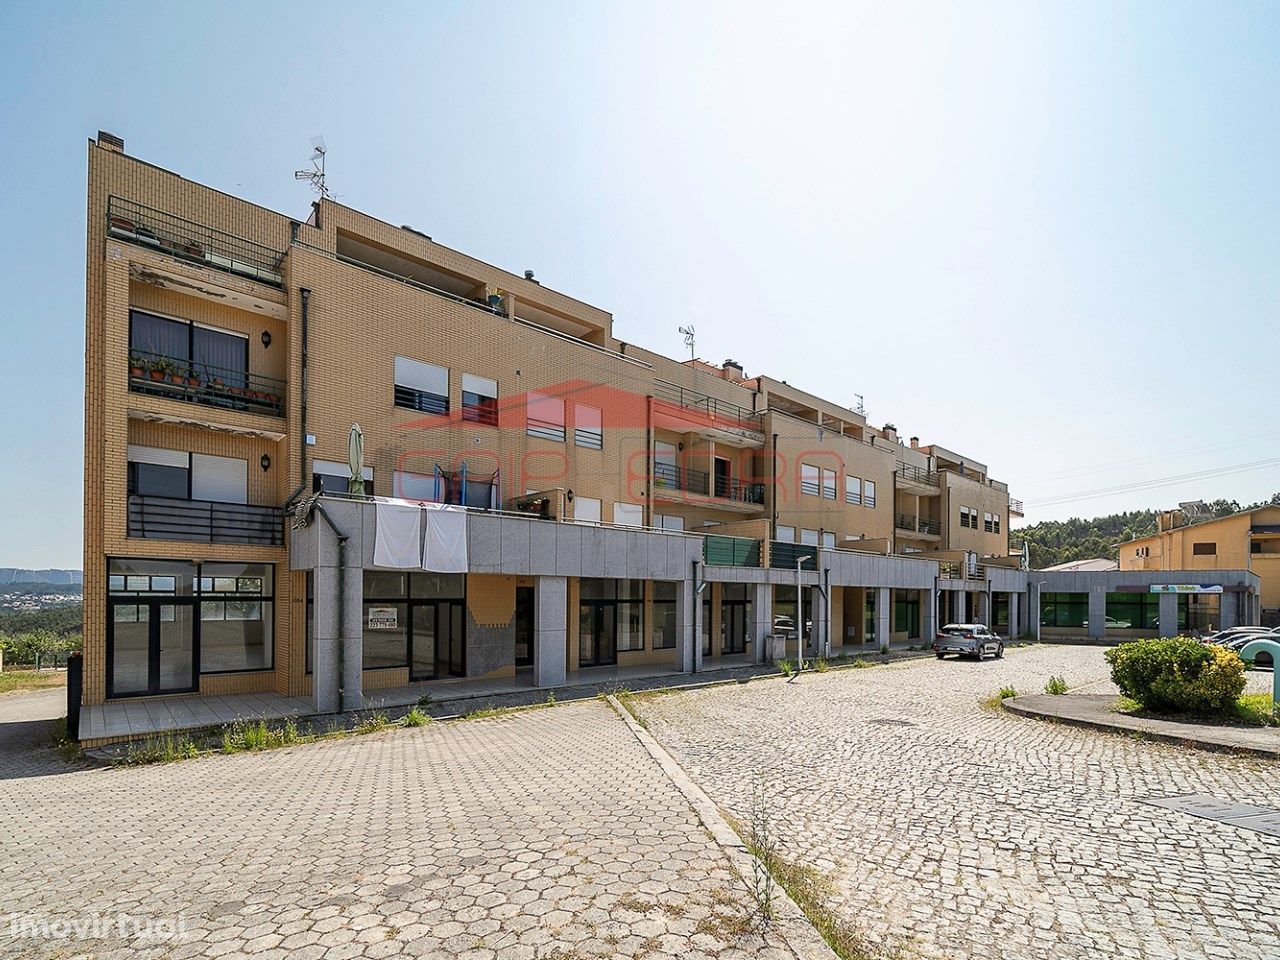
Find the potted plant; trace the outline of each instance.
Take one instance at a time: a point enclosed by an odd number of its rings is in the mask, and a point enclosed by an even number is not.
[[[145,362],[140,356],[132,355],[130,358],[130,377],[133,379],[140,379],[144,376]]]
[[[186,385],[192,388],[198,388],[201,386],[202,382],[194,369],[188,369],[186,373]]]
[[[168,371],[171,365],[167,360],[160,359],[154,361],[150,364],[149,375],[150,379],[155,382],[162,382],[166,379]]]
[[[167,367],[168,377],[170,382],[176,385],[185,385],[186,381],[186,371],[173,362],[168,362]]]
[[[486,287],[486,298],[490,308],[496,311],[500,309],[502,300],[503,293],[499,288],[493,287]]]

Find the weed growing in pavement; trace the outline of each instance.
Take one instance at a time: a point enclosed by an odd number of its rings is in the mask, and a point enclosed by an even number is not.
[[[1016,690],[1012,685],[1007,685],[1000,688],[998,692],[981,701],[981,705],[984,709],[991,710],[999,710],[1004,699],[1015,697],[1018,695]]]
[[[140,765],[171,762],[177,760],[190,758],[199,755],[199,748],[189,736],[169,733],[161,736],[148,738],[139,744],[130,744],[123,762],[129,765]]]
[[[401,718],[401,724],[406,727],[419,727],[433,722],[433,718],[422,711],[419,707],[415,706]]]
[[[1068,689],[1065,679],[1060,676],[1051,676],[1045,686],[1045,693],[1052,695],[1062,695],[1066,693]]]
[[[793,676],[796,671],[795,662],[785,657],[777,662],[778,669],[782,675],[789,677]]]
[[[777,856],[776,843],[772,831],[772,822],[767,802],[766,789],[761,777],[757,775],[754,782],[751,800],[750,818],[747,828],[746,844],[754,855],[752,865],[752,894],[755,905],[755,916],[758,928],[762,934],[771,924],[774,918],[773,902],[775,893],[775,882],[770,866]]]
[[[823,673],[827,672],[830,666],[829,661],[824,657],[818,657],[813,662],[813,670],[819,673]]]

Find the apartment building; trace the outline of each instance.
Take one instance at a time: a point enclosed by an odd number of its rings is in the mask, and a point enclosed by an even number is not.
[[[1158,531],[1154,535],[1133,540],[1120,545],[1118,560],[1122,571],[1215,571],[1227,569],[1246,569],[1257,575],[1260,582],[1260,622],[1269,626],[1280,625],[1280,506],[1267,506],[1212,519],[1197,519],[1180,509],[1162,511],[1158,519]]]
[[[931,636],[939,620],[980,619],[1016,635],[1037,623],[1036,593],[1008,551],[1009,519],[1022,509],[980,461],[867,422],[865,415],[729,361],[719,365],[664,357],[617,338],[609,312],[451,249],[425,235],[322,198],[302,220],[276,213],[126,155],[123,140],[101,132],[88,149],[85,519],[85,704],[98,705],[135,697],[218,696],[266,692],[313,699],[318,711],[359,707],[364,691],[462,679],[503,678],[551,687],[608,667],[647,666],[682,670],[764,657],[780,617],[800,626],[812,651],[836,653]],[[377,562],[390,501],[461,507],[466,560],[456,567]],[[352,424],[364,438],[359,482],[349,466]]]

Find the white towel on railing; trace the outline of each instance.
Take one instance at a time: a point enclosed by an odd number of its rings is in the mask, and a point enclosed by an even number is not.
[[[397,569],[419,569],[421,564],[421,521],[422,511],[418,505],[401,502],[388,502],[379,499],[376,503],[376,524],[374,554],[374,566]]]
[[[421,568],[428,571],[442,573],[466,573],[468,568],[467,533],[467,511],[461,507],[430,503],[422,505],[426,526],[426,531],[421,561]]]

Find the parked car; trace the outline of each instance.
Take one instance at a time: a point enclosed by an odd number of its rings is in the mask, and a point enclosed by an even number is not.
[[[797,634],[797,629],[796,624],[793,618],[785,615],[779,615],[774,617],[772,633],[776,636],[785,636],[789,638],[794,638]]]
[[[1104,629],[1108,630],[1123,629],[1129,629],[1133,626],[1130,621],[1124,621],[1110,616],[1106,616]],[[1087,619],[1083,621],[1083,626],[1087,627],[1089,622]]]
[[[939,660],[949,653],[954,653],[960,656],[974,657],[980,660],[987,654],[993,654],[997,659],[1003,657],[1004,645],[1003,639],[991,631],[986,625],[974,623],[965,624],[947,624],[940,629],[931,648]]]

